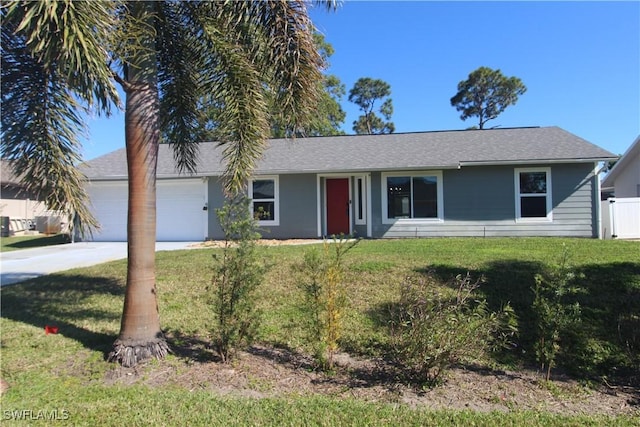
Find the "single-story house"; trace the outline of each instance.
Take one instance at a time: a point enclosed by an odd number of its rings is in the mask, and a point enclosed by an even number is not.
[[[0,159],[0,212],[2,232],[1,235],[5,237],[29,231],[35,229],[36,223],[36,219],[46,214],[47,208],[45,204],[38,196],[27,191],[25,187],[21,182],[21,176],[14,169],[12,163],[4,159]]]
[[[341,233],[373,238],[456,236],[555,236],[598,237],[600,216],[598,164],[618,157],[558,127],[527,127],[484,130],[440,131],[375,135],[356,135],[270,140],[248,186],[249,196],[265,238],[317,238]],[[220,178],[224,167],[218,143],[201,143],[196,173],[187,175],[177,173],[171,146],[161,144],[157,172],[157,240],[192,240],[219,239],[222,235],[215,211],[224,201]],[[93,237],[97,240],[126,240],[127,170],[125,148],[88,161],[84,166],[94,213],[102,225],[102,230]]]

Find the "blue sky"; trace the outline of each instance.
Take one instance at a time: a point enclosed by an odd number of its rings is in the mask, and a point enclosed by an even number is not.
[[[473,118],[463,122],[450,102],[459,82],[466,79],[469,73],[481,66],[499,69],[507,76],[518,76],[528,88],[515,106],[508,107],[498,118],[487,123],[485,127],[558,126],[616,154],[623,154],[640,132],[640,2],[456,2],[407,1],[400,2],[346,1],[336,12],[327,12],[322,8],[312,8],[311,16],[318,29],[335,50],[328,73],[337,75],[346,86],[347,93],[359,77],[379,78],[390,84],[394,109],[392,120],[398,132],[463,129],[477,124]],[[112,118],[90,120],[90,137],[83,141],[83,154],[86,161],[124,146],[123,114],[116,114]],[[345,96],[341,102],[348,116],[342,129],[352,134],[352,123],[359,115],[357,108]]]

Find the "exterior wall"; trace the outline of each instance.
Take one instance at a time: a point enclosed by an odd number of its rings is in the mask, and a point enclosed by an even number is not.
[[[43,216],[46,212],[46,205],[35,197],[26,193],[17,187],[7,186],[4,185],[0,193],[0,216],[5,216],[18,219],[33,219],[37,216]]]
[[[25,199],[21,200],[17,199],[0,199],[0,216],[6,216],[11,218],[28,219],[32,220],[39,216],[45,215],[47,211],[45,203],[34,200]]]
[[[640,156],[637,156],[629,162],[624,169],[615,180],[614,189],[615,197],[619,198],[640,197]]]
[[[551,165],[552,219],[533,222],[516,221],[515,166],[485,166],[467,167],[442,171],[444,216],[442,221],[422,222],[418,220],[399,220],[392,224],[383,224],[382,187],[382,172],[371,172],[369,197],[372,208],[367,220],[371,222],[372,238],[459,237],[468,236],[552,236],[597,237],[599,228],[598,214],[599,206],[598,185],[594,173],[595,165],[591,163]],[[324,205],[324,179],[318,179],[316,174],[279,175],[279,226],[264,227],[263,238],[318,238],[318,212],[320,212],[321,229],[325,231]],[[214,209],[221,207],[224,200],[219,179],[209,178],[209,239],[219,239],[223,236]],[[357,236],[367,236],[367,224],[352,226]],[[549,168],[549,165],[532,165],[531,167]],[[321,194],[318,198],[318,181]]]
[[[515,221],[515,191],[514,174],[515,166],[482,166],[443,171],[444,220],[440,222],[398,221],[393,224],[383,224],[381,220],[381,173],[372,174],[372,198],[374,210],[373,237],[398,238],[403,237],[472,236],[555,236],[598,237],[597,207],[598,199],[595,195],[597,183],[593,173],[594,164],[558,164],[551,167],[552,207],[552,221],[529,222]]]
[[[34,195],[27,193],[17,186],[3,184],[0,193],[0,216],[9,218],[8,220],[3,218],[2,229],[2,236],[5,237],[30,233],[50,231],[56,233],[61,231],[60,223],[61,219],[57,212],[48,211],[45,203],[38,200]],[[40,231],[37,226],[38,222],[42,223],[45,218],[56,222],[57,226],[45,228],[42,226]]]
[[[217,177],[209,177],[208,186],[208,212],[207,217],[208,225],[207,223],[208,234],[206,237],[207,240],[216,239],[221,239],[223,235],[216,213],[216,210],[222,207],[224,203],[224,197],[222,189],[222,181]]]
[[[315,174],[294,174],[290,175],[279,175],[279,181],[280,225],[273,227],[261,227],[265,230],[262,234],[264,238],[271,238],[275,239],[296,237],[294,238],[314,238],[318,237],[317,228],[317,182]]]
[[[280,215],[279,226],[260,226],[263,238],[268,239],[301,238],[318,238],[317,227],[317,196],[316,191],[317,183],[315,174],[292,174],[290,175],[279,175],[278,179],[279,187],[279,209]],[[215,210],[224,204],[224,197],[221,182],[218,178],[211,177],[209,181],[208,206],[208,228],[209,232],[208,239],[221,239],[223,235]]]

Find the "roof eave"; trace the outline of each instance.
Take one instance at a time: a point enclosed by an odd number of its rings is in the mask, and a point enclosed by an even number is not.
[[[545,164],[581,163],[591,163],[612,160],[617,157],[599,157],[597,158],[578,158],[556,159],[539,159],[517,160],[500,160],[478,161],[460,161],[459,163],[460,167],[471,166],[487,166],[510,165],[522,165]]]
[[[640,154],[640,136],[638,136],[624,154],[618,157],[617,156],[618,161],[609,172],[602,183],[613,187],[614,183],[621,171],[625,169],[628,163],[630,163],[635,154]]]
[[[351,174],[377,172],[409,171],[426,170],[459,169],[459,164],[450,164],[448,165],[414,165],[399,167],[387,167],[383,168],[379,167],[330,169],[303,169],[291,170],[287,169],[279,170],[256,170],[253,175],[268,175],[291,174],[344,174]]]

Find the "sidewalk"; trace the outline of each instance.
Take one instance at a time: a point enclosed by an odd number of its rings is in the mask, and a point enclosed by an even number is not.
[[[79,242],[73,243],[13,251],[0,253],[0,286],[8,285],[52,273],[70,269],[90,266],[127,257],[127,242]],[[198,242],[156,242],[156,251],[186,249]]]

